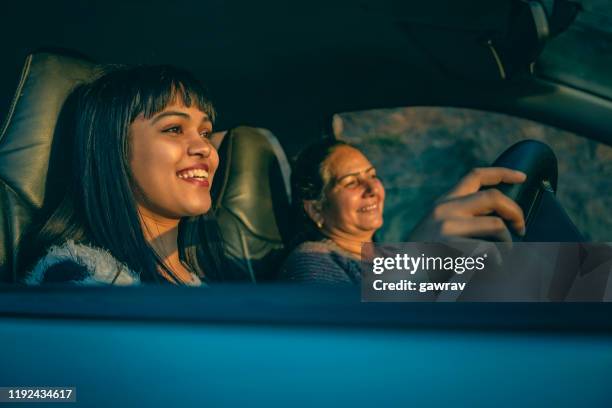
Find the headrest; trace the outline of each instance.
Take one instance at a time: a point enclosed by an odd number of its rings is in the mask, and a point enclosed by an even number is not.
[[[53,189],[47,182],[47,175],[49,171],[49,160],[52,142],[64,124],[60,117],[64,111],[64,105],[71,91],[79,84],[91,79],[97,75],[96,64],[78,58],[42,52],[32,54],[27,57],[16,92],[0,134],[0,214],[2,221],[0,228],[0,282],[12,282],[15,278],[13,268],[17,242],[21,234],[28,225],[34,212],[42,207],[46,192]],[[65,146],[54,146],[54,163],[60,164],[66,161],[61,158],[70,150]],[[49,177],[50,184],[57,185],[65,181]]]
[[[278,267],[284,253],[285,243],[288,239],[288,232],[290,203],[290,166],[282,148],[272,133],[264,129],[245,127],[239,127],[227,132],[219,149],[220,165],[213,183],[213,195],[215,202],[215,211],[226,246],[227,255],[241,274],[237,279],[247,278],[253,281],[274,279]]]

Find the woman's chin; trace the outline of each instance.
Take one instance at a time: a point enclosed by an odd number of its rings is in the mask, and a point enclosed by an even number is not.
[[[191,217],[203,215],[209,212],[211,208],[211,201],[200,203],[193,203],[187,206],[184,206],[181,212],[183,217]]]
[[[361,229],[366,230],[370,230],[375,231],[382,227],[383,223],[383,219],[382,216],[373,216],[366,219],[362,220],[361,227]]]

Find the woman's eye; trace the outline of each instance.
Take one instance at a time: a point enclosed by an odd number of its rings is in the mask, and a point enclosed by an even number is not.
[[[357,186],[358,184],[356,180],[353,180],[348,182],[345,184],[346,189],[347,188],[353,188]]]
[[[202,138],[206,138],[208,139],[210,137],[211,133],[207,130],[205,131],[200,132],[200,136],[204,137]]]
[[[165,133],[181,133],[182,130],[180,126],[173,126],[168,128],[167,128],[162,131]]]

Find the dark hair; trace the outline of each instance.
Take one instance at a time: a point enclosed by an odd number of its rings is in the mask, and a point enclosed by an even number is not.
[[[130,124],[140,115],[150,118],[176,100],[180,100],[187,106],[194,105],[214,120],[215,112],[204,88],[189,72],[170,66],[139,66],[135,67],[111,67],[96,80],[76,90],[76,119],[73,137],[71,184],[59,206],[43,212],[43,221],[26,236],[20,251],[20,269],[25,272],[53,245],[59,245],[69,239],[105,248],[118,260],[140,275],[142,281],[163,281],[158,272],[159,266],[174,277],[145,239],[138,214],[129,162],[130,146],[128,135]],[[222,243],[217,224],[213,217],[205,215],[181,220],[179,227],[179,249],[181,258],[202,278],[206,272],[206,279],[222,279],[223,264]]]
[[[324,198],[325,190],[329,183],[329,176],[326,171],[325,162],[338,146],[350,146],[350,144],[331,137],[326,137],[302,149],[294,161],[291,178],[292,196],[292,212],[294,221],[294,240],[291,244],[291,248],[305,241],[317,241],[325,238],[304,210],[303,200],[320,200]]]

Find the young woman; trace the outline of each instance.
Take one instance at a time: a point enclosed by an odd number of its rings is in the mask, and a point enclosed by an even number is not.
[[[298,281],[339,284],[352,284],[360,282],[360,259],[362,243],[371,242],[376,231],[382,227],[385,196],[385,188],[376,174],[376,170],[362,152],[350,145],[334,139],[325,139],[304,149],[298,156],[292,175],[292,187],[294,211],[298,228],[296,245],[279,273],[282,279]],[[429,214],[423,218],[411,235],[412,241],[442,241],[458,237],[487,238],[502,241],[510,241],[511,237],[504,220],[508,221],[519,234],[524,233],[525,223],[521,208],[513,201],[495,189],[479,191],[482,186],[490,186],[502,183],[522,183],[525,179],[525,174],[505,168],[483,168],[474,170],[462,179],[451,192],[437,201]]]
[[[221,241],[215,220],[208,215],[212,203],[210,189],[219,159],[210,139],[215,112],[201,84],[190,73],[168,66],[116,68],[77,90],[77,112],[72,163],[68,192],[59,206],[43,216],[44,221],[28,233],[22,241],[20,252],[20,267],[26,273],[25,282],[31,284],[58,282],[125,284],[151,282],[196,285],[208,280],[222,280],[224,268]]]

